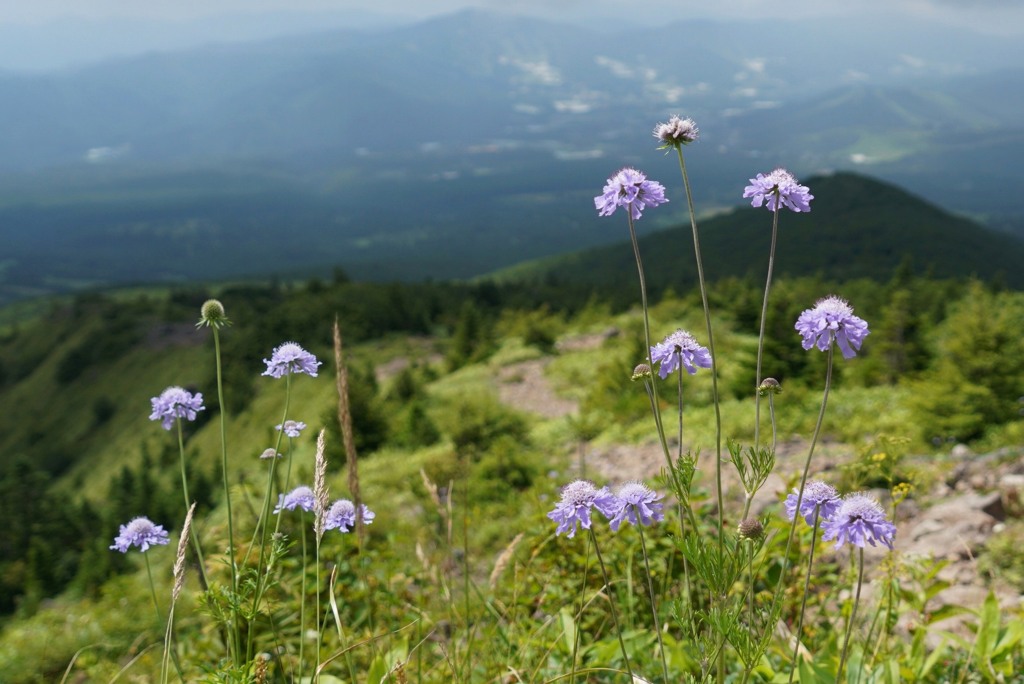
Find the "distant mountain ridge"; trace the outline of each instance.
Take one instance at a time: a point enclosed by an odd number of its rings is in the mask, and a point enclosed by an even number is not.
[[[843,172],[804,180],[814,196],[811,212],[798,214],[783,210],[780,216],[775,276],[820,276],[831,281],[867,278],[886,281],[906,259],[916,272],[938,278],[976,277],[985,281],[1000,281],[1016,289],[1024,288],[1024,241],[988,229],[972,221],[952,215],[892,185],[857,174]],[[730,276],[763,278],[767,269],[772,217],[769,211],[745,206],[698,223],[706,278],[713,281]],[[637,275],[633,253],[628,241],[520,265],[496,275],[501,280],[542,280],[591,285],[603,291],[634,286]],[[695,285],[697,279],[690,225],[641,236],[639,244],[648,286],[656,291],[671,288],[680,293]]]
[[[617,234],[594,215],[590,199],[616,167],[635,164],[657,179],[676,173],[673,160],[656,151],[650,127],[676,112],[695,117],[703,135],[687,152],[699,211],[729,208],[746,178],[781,163],[803,178],[822,170],[853,169],[894,183],[944,207],[1024,235],[1024,215],[1019,202],[1024,131],[1018,120],[1024,92],[1024,44],[927,25],[908,27],[802,19],[779,23],[767,32],[759,22],[687,22],[659,27],[601,31],[474,9],[383,32],[329,31],[304,36],[143,55],[52,74],[0,75],[0,243],[0,302],[99,286],[252,277],[306,278],[342,267],[357,279],[469,279],[521,261],[612,242]],[[643,231],[667,227],[667,216],[642,223]],[[944,47],[956,37],[956,55]]]

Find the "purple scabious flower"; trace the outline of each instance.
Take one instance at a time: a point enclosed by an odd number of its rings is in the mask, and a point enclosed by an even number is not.
[[[546,515],[558,524],[556,535],[567,531],[567,537],[574,538],[578,523],[583,529],[590,529],[591,525],[590,508],[596,508],[607,518],[611,518],[617,514],[622,506],[621,502],[607,487],[597,488],[592,482],[585,480],[576,480],[562,489],[560,502],[556,505],[555,509]]]
[[[678,147],[695,141],[699,136],[699,130],[694,121],[689,118],[683,119],[674,114],[667,123],[658,123],[652,134],[661,141],[663,145],[658,149],[666,149],[670,147]]]
[[[192,421],[196,419],[198,412],[204,410],[202,393],[193,394],[178,386],[167,387],[158,397],[151,398],[152,410],[149,420],[162,420],[162,427],[166,430],[170,430],[176,418],[183,418]]]
[[[697,367],[710,368],[713,363],[708,349],[700,345],[692,335],[681,328],[666,337],[663,341],[652,346],[650,350],[652,362],[660,364],[658,375],[664,380],[682,364],[690,375],[695,375]]]
[[[282,424],[275,425],[275,430],[280,431],[283,429],[285,435],[291,438],[295,438],[299,437],[301,433],[307,426],[304,422],[291,420],[287,420]]]
[[[814,511],[818,510],[818,518],[822,521],[831,519],[834,514],[841,504],[841,500],[835,488],[823,481],[811,481],[805,485],[802,499],[799,488],[795,488],[785,501],[786,514],[789,520],[793,520],[798,513],[803,516],[808,525],[814,525]],[[797,507],[798,498],[800,500],[798,512]]]
[[[324,530],[338,529],[343,533],[347,533],[356,524],[356,512],[354,503],[347,499],[342,499],[333,503],[324,518]],[[376,516],[365,504],[361,504],[361,517],[364,524],[371,524]]]
[[[318,366],[322,364],[310,353],[294,342],[287,342],[274,349],[271,359],[264,359],[268,369],[261,375],[279,378],[289,374],[299,374],[304,373],[316,378]]]
[[[273,512],[278,515],[282,510],[294,510],[297,508],[309,512],[313,510],[315,503],[315,497],[311,488],[307,486],[298,486],[290,492],[279,496],[279,501]]]
[[[647,527],[654,522],[663,520],[662,505],[659,501],[662,497],[640,482],[632,481],[623,484],[619,489],[617,494],[621,507],[610,521],[610,528],[617,532],[622,522],[627,521],[633,525],[641,524]]]
[[[836,550],[847,542],[864,549],[866,543],[876,546],[876,542],[883,542],[891,551],[897,527],[887,519],[884,511],[878,501],[864,493],[856,493],[845,496],[832,518],[822,522],[823,540],[836,540]]]
[[[798,183],[794,176],[784,169],[778,168],[766,175],[759,173],[756,178],[750,179],[751,185],[745,187],[743,198],[752,198],[752,207],[760,207],[764,203],[768,210],[774,212],[778,210],[780,206],[784,206],[795,212],[810,212],[810,200],[815,199],[809,192],[809,188]]]
[[[629,167],[621,169],[614,177],[608,179],[601,195],[594,198],[595,204],[600,216],[609,216],[619,207],[627,208],[633,221],[641,218],[642,212],[647,206],[653,207],[668,202],[664,195],[665,189],[659,182],[647,180],[644,173]]]
[[[120,525],[119,533],[110,548],[126,554],[131,546],[138,546],[143,553],[152,546],[159,545],[166,545],[170,542],[168,534],[161,525],[156,525],[146,517],[137,517],[125,525]]]
[[[802,347],[807,350],[815,346],[822,351],[827,351],[831,345],[833,340],[837,342],[844,358],[849,359],[856,355],[855,349],[859,350],[864,339],[869,333],[867,322],[854,315],[852,307],[840,297],[831,295],[818,301],[814,308],[803,311],[795,324],[795,328],[803,337]]]

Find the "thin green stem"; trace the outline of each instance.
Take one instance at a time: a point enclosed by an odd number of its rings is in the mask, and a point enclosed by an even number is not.
[[[649,318],[649,309],[647,297],[646,280],[635,229],[635,224],[629,209],[627,208],[627,215],[630,237],[638,272],[640,286],[645,340],[645,354],[647,362],[652,371],[652,379],[651,388],[653,395],[654,416],[657,430],[667,464],[671,471],[671,458],[668,447],[661,416],[657,390],[657,383],[653,381],[653,372],[654,363],[651,357],[651,340]]]
[[[808,474],[815,447],[818,441],[827,405],[831,384],[833,365],[833,345],[830,345],[827,352],[825,385],[819,413],[810,444],[799,487],[795,509],[798,511],[802,503]],[[791,549],[794,538],[799,516],[795,515],[792,522],[783,559],[783,567],[780,573],[773,603],[773,611],[780,609],[783,592],[783,587],[789,567]]]
[[[712,394],[716,424],[716,492],[718,499],[718,534],[719,556],[722,557],[724,546],[724,523],[722,473],[722,425],[718,385],[717,358],[714,340],[699,238],[692,192],[681,145],[676,148],[684,185],[691,225],[699,284],[704,312],[709,351],[711,356]]]
[[[677,378],[678,414],[678,449],[677,458],[681,459],[683,451],[683,366],[680,362],[678,369]]]
[[[149,584],[151,591],[151,595],[155,610],[158,623],[159,622],[163,622],[155,589],[155,586],[151,569],[151,565],[147,554],[144,551],[142,554],[144,558]]]
[[[804,586],[799,614],[792,661],[792,666],[789,677],[789,682],[792,683],[796,672],[805,613],[806,606],[812,570],[820,511],[820,506],[816,505],[815,507],[812,526],[812,540],[809,554],[807,574],[805,578]],[[798,511],[794,517],[800,518]]]
[[[631,680],[633,679],[633,674],[624,642],[616,608],[615,607],[614,594],[600,550],[597,541],[596,535],[592,527],[589,530],[593,546],[600,565],[604,584],[608,592],[609,604],[617,636],[624,661]]]
[[[776,452],[777,446],[777,426],[772,393],[769,393],[768,398],[770,419],[772,430],[772,453]]]
[[[656,632],[665,683],[670,682],[665,649],[662,636],[662,631],[658,616],[652,576],[642,523],[637,525],[638,530],[641,542],[642,552],[647,576],[649,596],[650,596],[653,621]]]
[[[176,417],[177,437],[179,448],[181,474],[186,514],[192,504],[189,493],[186,472],[186,462],[183,435],[183,430],[181,418]],[[208,588],[209,584],[206,572],[204,559],[196,530],[192,530],[191,540],[196,553],[200,572],[202,576],[203,586]]]
[[[241,651],[241,637],[237,604],[238,596],[238,570],[235,557],[235,548],[233,526],[233,518],[228,467],[228,458],[226,432],[226,421],[227,411],[223,389],[223,378],[219,332],[217,326],[212,326],[214,342],[218,398],[220,418],[220,427],[222,466],[222,476],[228,523],[228,557],[231,569],[232,591],[231,612],[231,626],[232,638],[228,649],[234,651],[235,664],[240,667],[243,663],[243,655]]]
[[[283,428],[277,438],[269,469],[267,486],[261,511],[254,533],[253,546],[258,535],[260,541],[257,567],[256,586],[253,601],[252,615],[257,615],[260,603],[269,581],[269,570],[266,566],[267,562],[267,549],[268,527],[271,501],[275,479],[279,451],[283,435]],[[290,395],[291,373],[286,373],[286,394],[282,422],[282,427],[287,417],[290,405]],[[246,661],[251,657],[255,630],[249,629],[246,651]],[[275,525],[280,525],[280,515]],[[279,527],[275,527],[276,534]],[[246,560],[249,555],[247,551]]]
[[[844,638],[844,642],[836,678],[836,684],[840,682],[847,657],[849,643],[855,621],[863,582],[864,566],[864,551],[863,547],[859,547],[858,559],[859,563],[857,585],[850,618],[847,624],[846,633]]]
[[[302,553],[302,566],[300,604],[300,632],[298,662],[298,673],[300,678],[302,674],[304,662],[304,644],[306,637],[306,632],[305,628],[306,620],[305,607],[306,603],[307,579],[307,535],[305,521],[300,521]]]
[[[770,288],[772,279],[777,239],[779,208],[779,198],[776,196],[776,208],[773,214],[773,219],[768,269],[761,315],[756,364],[756,381],[755,388],[759,388],[762,380],[762,362]],[[755,447],[759,447],[760,415],[760,392],[755,389]],[[775,189],[776,195],[779,190]]]
[[[570,679],[570,684],[575,684],[575,680],[577,669],[578,654],[581,634],[579,627],[586,602],[586,592],[587,578],[589,573],[590,551],[590,547],[588,544],[584,568],[583,576],[580,587],[579,608],[574,617],[574,629],[572,655]]]

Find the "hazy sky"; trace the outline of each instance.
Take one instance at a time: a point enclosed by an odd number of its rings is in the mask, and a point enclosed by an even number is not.
[[[627,2],[620,0],[0,0],[0,73],[6,70],[36,72],[72,68],[111,58],[156,51],[175,51],[206,44],[258,41],[283,35],[344,28],[364,29],[417,21],[468,7],[532,14],[548,19],[615,31],[622,26],[671,22],[689,18],[744,19],[770,26],[773,9],[783,18],[827,17],[838,22],[854,17],[882,24],[897,20],[902,31],[915,22],[928,23],[938,22],[981,32],[1024,37],[1024,0],[790,0],[773,4],[758,0],[650,0]]]
[[[785,16],[830,15],[839,16],[893,11],[1000,32],[1024,33],[1024,4],[1019,0],[790,0],[783,3],[766,3],[762,0],[653,0],[631,3],[594,0],[0,0],[0,23],[37,23],[73,17],[92,19],[120,18],[188,20],[215,14],[290,11],[383,13],[413,19],[471,6],[557,15],[574,18],[593,13],[598,16],[617,13],[627,20],[650,22],[661,18],[676,19],[684,16],[760,18],[767,21],[772,10],[776,9]],[[626,12],[621,8],[630,6],[636,9]]]

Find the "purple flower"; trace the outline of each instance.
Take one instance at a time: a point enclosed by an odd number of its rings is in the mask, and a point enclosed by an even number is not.
[[[682,364],[690,375],[695,375],[696,367],[711,368],[712,360],[708,349],[697,343],[693,336],[681,328],[669,335],[660,343],[655,344],[650,350],[652,362],[660,364],[658,374],[664,380]]]
[[[184,418],[190,421],[196,420],[198,411],[204,410],[202,394],[198,392],[194,395],[178,386],[173,386],[165,389],[160,396],[151,398],[152,410],[149,420],[162,420],[162,427],[166,430],[170,430],[176,418]]]
[[[558,523],[556,534],[567,532],[568,538],[573,538],[578,524],[585,529],[590,529],[591,525],[590,508],[597,508],[606,518],[611,518],[618,513],[623,504],[613,495],[607,487],[597,488],[592,482],[585,480],[577,480],[562,488],[561,499],[553,511],[546,516]]]
[[[125,553],[133,546],[138,546],[143,553],[152,546],[169,544],[169,534],[160,525],[156,525],[146,517],[137,517],[125,525],[120,525],[119,532],[113,543],[109,548]]]
[[[798,184],[794,176],[784,169],[778,168],[766,175],[758,173],[756,178],[750,179],[751,185],[745,187],[743,198],[753,198],[751,203],[753,207],[760,207],[763,203],[771,211],[776,212],[779,208],[779,203],[795,212],[810,212],[810,202],[814,197],[809,192],[809,188]]]
[[[799,514],[803,516],[808,525],[814,525],[814,514],[817,509],[819,520],[823,521],[831,518],[840,505],[841,500],[835,488],[828,484],[821,481],[811,481],[805,486],[802,498],[800,496],[799,488],[795,488],[785,501],[786,514],[789,520],[793,520],[798,512],[797,503],[800,498]]]
[[[316,378],[318,366],[322,364],[310,353],[294,342],[287,342],[274,349],[271,359],[264,359],[268,369],[261,375],[277,378],[294,373],[298,374],[304,373]]]
[[[599,216],[609,216],[620,206],[628,209],[633,220],[640,220],[642,210],[649,206],[653,207],[668,202],[664,195],[665,188],[659,183],[655,181],[649,181],[643,173],[633,168],[624,168],[606,182],[602,195],[594,198],[595,205],[599,212]]]
[[[298,508],[308,512],[313,510],[315,503],[315,497],[311,488],[307,486],[299,486],[287,494],[279,495],[279,501],[273,512],[278,515],[282,510],[294,510]]]
[[[802,347],[807,350],[816,345],[820,351],[827,351],[831,345],[833,340],[837,341],[844,358],[849,359],[856,355],[855,349],[859,350],[864,338],[869,334],[868,325],[864,320],[854,315],[852,307],[844,300],[832,294],[818,301],[813,309],[803,311],[794,327],[803,337]]]
[[[663,520],[662,504],[658,502],[661,497],[641,482],[632,481],[624,484],[620,487],[617,494],[621,507],[610,521],[610,528],[617,532],[622,522],[627,521],[633,525],[640,524],[647,526],[654,522]]]
[[[324,530],[338,529],[343,533],[348,532],[356,523],[355,507],[352,501],[344,498],[333,503],[324,518]],[[361,504],[361,517],[365,525],[371,524],[375,518],[375,514],[364,504]]]
[[[892,550],[897,527],[887,520],[885,513],[878,501],[863,493],[846,495],[832,518],[822,523],[823,540],[836,540],[836,550],[848,542],[864,549],[866,543],[876,546],[876,542],[881,542]]]
[[[660,123],[655,127],[653,135],[663,143],[661,149],[689,144],[699,138],[699,131],[694,121],[690,118],[682,119],[675,114],[665,123]]]
[[[304,422],[291,420],[287,420],[282,424],[275,425],[275,430],[280,431],[283,429],[285,435],[291,438],[295,438],[299,437],[301,433],[307,426]]]

